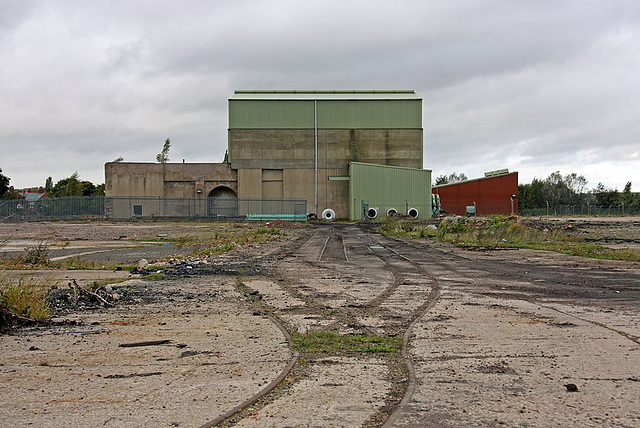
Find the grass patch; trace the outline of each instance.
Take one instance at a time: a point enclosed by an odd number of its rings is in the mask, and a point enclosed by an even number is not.
[[[231,228],[219,230],[206,231],[196,234],[182,235],[169,239],[177,244],[180,249],[187,247],[190,251],[188,256],[203,257],[209,257],[222,254],[243,246],[251,246],[276,239],[284,234],[278,229],[274,227],[243,228]]]
[[[48,320],[50,315],[45,300],[45,294],[54,284],[54,280],[49,276],[40,277],[26,279],[22,277],[17,279],[12,279],[6,274],[0,274],[0,306],[3,312],[7,312],[16,316],[38,321]]]
[[[53,262],[49,264],[53,268],[69,270],[113,270],[120,265],[117,263],[83,259],[76,257],[69,257]]]
[[[0,257],[0,269],[12,270],[19,269],[52,269],[75,270],[115,270],[118,266],[123,270],[130,270],[135,266],[124,265],[114,262],[108,262],[96,260],[88,260],[77,257],[70,257],[55,261],[47,260],[43,260],[39,263],[32,264],[33,258],[26,259],[24,255],[18,255],[11,257],[4,254]]]
[[[640,262],[640,251],[633,249],[613,249],[596,244],[586,243],[563,243],[549,242],[551,243],[530,244],[521,248],[537,249],[542,250],[553,251],[565,254],[600,259]]]
[[[420,223],[415,220],[397,220],[392,217],[388,217],[376,227],[376,230],[383,235],[398,236],[417,238],[435,238],[437,231],[436,226]]]
[[[568,234],[565,230],[558,228],[538,228],[518,222],[516,218],[503,216],[492,216],[488,217],[453,217],[444,219],[435,230],[431,227],[429,232],[424,232],[422,228],[413,221],[406,222],[390,219],[377,228],[380,233],[396,236],[419,238],[428,238],[466,248],[486,249],[511,248],[521,248],[551,251],[572,255],[602,259],[633,261],[640,261],[640,251],[633,249],[614,249],[591,243],[585,242],[584,238]]]
[[[396,353],[401,351],[403,342],[401,337],[386,337],[362,335],[358,334],[350,335],[341,335],[331,332],[316,332],[318,333],[300,334],[296,334],[291,337],[294,343],[294,348],[303,353],[345,354],[346,353]]]

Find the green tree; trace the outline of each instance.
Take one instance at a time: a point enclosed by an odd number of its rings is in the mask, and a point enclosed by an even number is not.
[[[603,183],[599,183],[592,191],[592,193],[595,197],[595,204],[603,206],[614,206],[620,204],[621,200],[620,194],[617,189],[608,188],[603,185]]]
[[[52,194],[54,197],[75,196],[82,196],[82,190],[79,179],[79,176],[76,170],[70,177],[59,180],[55,185],[52,190]]]
[[[631,190],[632,183],[631,182],[627,182],[625,186],[621,195],[621,202],[623,202],[627,207],[635,205],[636,199],[632,193]]]
[[[93,195],[98,196],[104,196],[105,194],[105,184],[103,183],[98,185],[97,185],[94,190]]]
[[[539,208],[545,206],[545,200],[543,194],[544,181],[534,178],[530,184],[520,184],[518,187],[518,201],[520,209],[526,209]]]
[[[9,188],[10,178],[2,174],[2,168],[0,168],[0,198],[4,197],[5,194],[9,191],[10,187]]]
[[[51,176],[50,176],[46,179],[44,189],[46,193],[51,193],[53,189],[53,180]]]
[[[96,187],[92,182],[85,180],[79,182],[79,188],[82,196],[90,196],[94,194]]]
[[[543,199],[551,205],[575,205],[585,202],[585,196],[584,192],[588,182],[584,176],[574,173],[563,176],[558,170],[549,175],[544,181],[542,192]]]
[[[156,158],[157,162],[161,163],[165,163],[169,161],[169,159],[168,154],[171,146],[171,142],[170,138],[167,138],[164,143],[163,147],[160,153],[156,155]]]
[[[437,177],[435,181],[435,185],[439,185],[460,182],[465,181],[469,178],[463,173],[458,174],[454,171],[453,173],[447,176],[448,175],[441,175]]]

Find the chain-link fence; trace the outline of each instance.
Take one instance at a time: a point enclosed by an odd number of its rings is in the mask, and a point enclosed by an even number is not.
[[[623,204],[611,205],[596,205],[585,204],[581,205],[551,205],[534,208],[519,208],[519,215],[524,216],[628,216],[626,215],[636,216],[640,215],[640,207],[635,205],[627,206]]]
[[[291,221],[305,221],[307,214],[307,200],[295,199],[220,198],[182,198],[160,197],[120,197],[84,196],[78,197],[44,198],[34,202],[20,199],[12,200],[0,200],[0,221],[9,222],[32,221],[105,219],[116,220],[143,219],[200,219],[223,220],[272,220],[279,219]]]

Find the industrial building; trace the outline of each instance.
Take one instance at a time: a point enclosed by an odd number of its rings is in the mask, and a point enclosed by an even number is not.
[[[406,214],[409,207],[424,217],[430,212],[430,171],[422,169],[423,155],[422,99],[412,90],[373,91],[253,91],[235,91],[229,100],[228,162],[211,164],[203,163],[142,163],[112,162],[105,165],[106,196],[172,197],[199,198],[208,200],[259,199],[293,199],[306,201],[307,211],[320,215],[324,213],[331,217],[357,219],[362,218],[362,206],[376,206],[385,213],[390,208]],[[154,207],[139,207],[143,214],[154,212]]]
[[[518,212],[518,172],[509,173],[507,169],[503,169],[485,173],[485,177],[447,184],[433,186],[433,193],[439,195],[441,207],[447,214],[468,215],[479,215],[502,214],[507,215]]]

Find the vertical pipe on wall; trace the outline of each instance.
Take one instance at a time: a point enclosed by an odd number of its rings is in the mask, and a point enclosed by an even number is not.
[[[317,100],[314,100],[314,131],[315,165],[315,213],[318,214],[318,119],[317,104]]]

